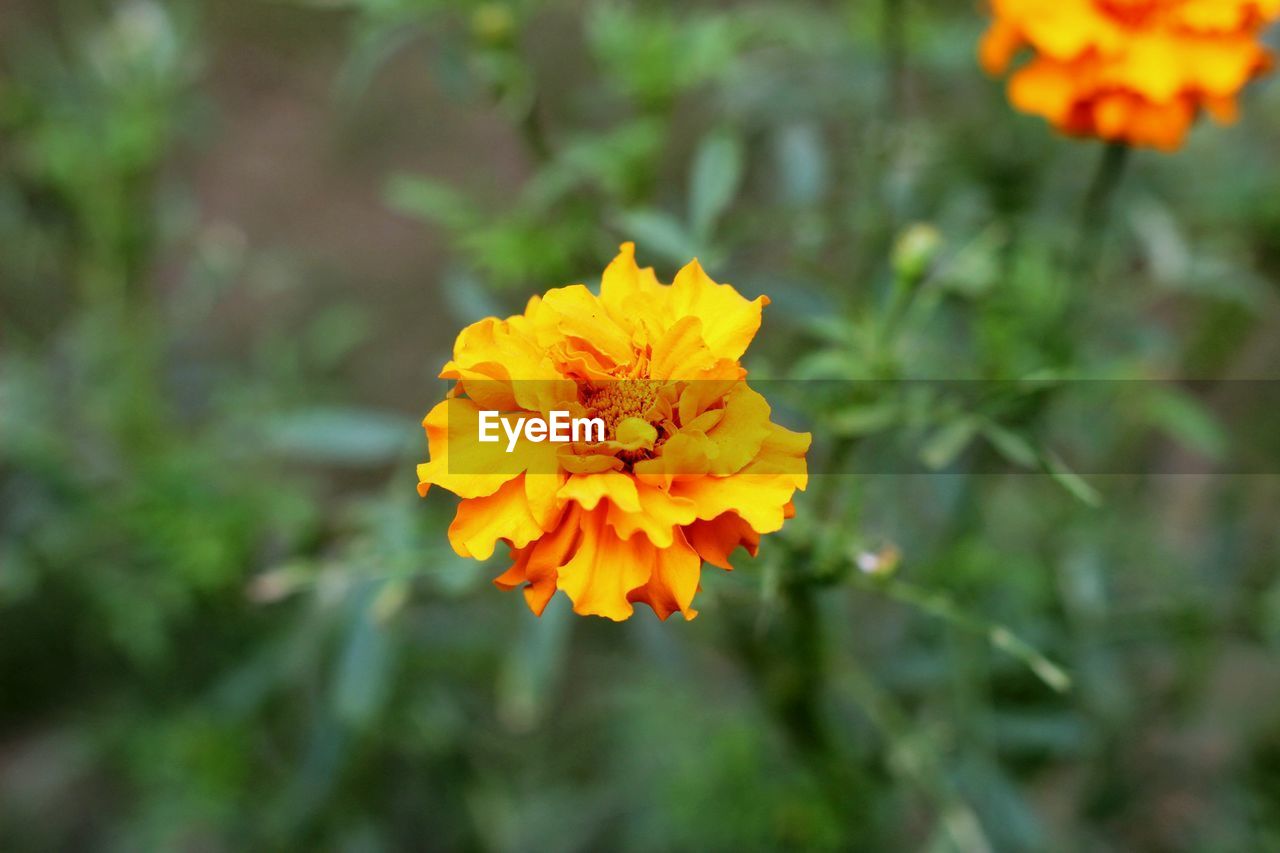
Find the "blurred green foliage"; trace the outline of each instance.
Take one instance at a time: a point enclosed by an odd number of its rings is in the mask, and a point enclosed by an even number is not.
[[[1107,207],[1080,222],[1098,145],[1062,139],[1012,109],[972,59],[982,21],[970,3],[727,3],[309,0],[289,7],[290,21],[318,21],[343,37],[285,59],[327,69],[333,124],[360,127],[363,105],[392,80],[427,80],[438,114],[416,130],[451,158],[380,161],[369,191],[445,249],[397,290],[421,292],[444,329],[520,307],[531,293],[596,274],[628,238],[665,278],[696,254],[717,279],[774,299],[749,360],[752,375],[801,389],[774,404],[819,435],[810,466],[828,472],[894,446],[931,475],[817,476],[787,528],[731,574],[707,570],[697,622],[662,624],[642,613],[621,626],[574,617],[559,599],[539,621],[487,582],[504,567],[457,559],[446,543],[450,496],[416,497],[412,464],[426,452],[416,422],[440,392],[429,379],[450,346],[448,333],[411,341],[420,379],[387,412],[367,390],[406,349],[378,328],[390,316],[359,274],[337,297],[255,233],[216,215],[198,163],[237,102],[218,95],[220,58],[261,5],[131,1],[23,7],[0,40],[0,840],[4,849],[1270,849],[1280,842],[1280,578],[1276,476],[1212,476],[1234,442],[1217,411],[1265,440],[1277,419],[1231,379],[1266,377],[1277,362],[1280,86],[1258,86],[1236,128],[1201,127],[1177,156],[1137,153]],[[1213,379],[1211,405],[1177,384],[1131,381],[1102,419],[1074,393],[1082,380]],[[1006,380],[984,397],[920,379]],[[852,395],[817,393],[825,380],[863,380]],[[462,115],[483,128],[464,141],[443,126]],[[1132,475],[1082,477],[1066,459]]]

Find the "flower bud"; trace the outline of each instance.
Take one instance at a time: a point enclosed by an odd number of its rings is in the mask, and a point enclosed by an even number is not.
[[[508,44],[514,35],[516,22],[513,13],[507,4],[498,2],[490,2],[479,5],[472,14],[471,25],[473,36],[482,45],[495,47]]]
[[[914,223],[901,232],[893,248],[892,261],[894,272],[901,282],[912,284],[917,283],[927,275],[942,246],[943,240],[941,233],[936,227],[928,223]]]

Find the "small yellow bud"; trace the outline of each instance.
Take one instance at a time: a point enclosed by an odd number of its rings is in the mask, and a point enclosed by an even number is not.
[[[471,27],[474,37],[484,45],[495,46],[508,43],[514,35],[516,22],[511,9],[505,3],[492,2],[479,5],[472,14]]]
[[[899,279],[905,283],[914,284],[923,279],[929,271],[943,244],[942,235],[936,227],[927,223],[914,223],[901,232],[893,248],[892,259],[893,268]]]

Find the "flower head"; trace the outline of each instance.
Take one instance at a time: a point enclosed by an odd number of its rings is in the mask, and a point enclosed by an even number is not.
[[[1028,46],[1035,56],[1010,77],[1009,98],[1018,109],[1043,116],[1065,133],[1170,150],[1177,148],[1202,109],[1223,123],[1235,119],[1237,94],[1248,82],[1270,68],[1270,55],[1258,39],[1263,28],[1280,14],[1280,0],[990,0],[995,19],[982,42],[979,56],[988,73],[1003,74],[1019,51]]]
[[[677,610],[690,619],[703,561],[730,570],[729,555],[740,545],[754,555],[762,535],[778,530],[792,511],[791,498],[808,481],[804,457],[811,437],[771,423],[769,403],[747,385],[739,361],[759,327],[766,296],[749,302],[730,286],[714,283],[694,260],[668,285],[660,284],[651,268],[638,269],[630,242],[604,272],[599,297],[580,284],[554,289],[529,301],[523,314],[482,320],[463,330],[440,377],[455,381],[450,395],[424,418],[431,460],[418,466],[421,495],[435,484],[463,498],[448,532],[453,549],[462,556],[489,559],[500,541],[507,543],[513,563],[494,583],[507,590],[522,586],[528,606],[539,615],[557,589],[565,591],[577,612],[625,620],[637,602],[647,604],[663,619]],[[479,440],[479,425],[488,411],[513,419],[563,412],[603,422],[604,435],[565,443],[513,438],[511,445]]]

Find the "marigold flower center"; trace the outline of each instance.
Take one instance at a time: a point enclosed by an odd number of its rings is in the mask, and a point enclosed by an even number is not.
[[[585,388],[582,393],[582,402],[591,416],[601,418],[605,423],[607,440],[616,440],[618,425],[629,418],[636,418],[650,422],[649,413],[658,397],[659,383],[652,380],[637,379],[612,382],[599,386]],[[622,454],[625,458],[640,458],[650,455],[645,451],[635,451]]]

